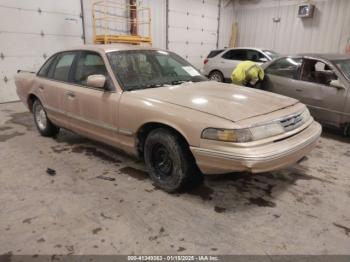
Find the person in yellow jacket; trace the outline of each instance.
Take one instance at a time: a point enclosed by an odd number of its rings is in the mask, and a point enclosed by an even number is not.
[[[232,71],[231,79],[234,84],[241,85],[249,87],[256,87],[258,83],[262,81],[264,78],[264,72],[262,68],[256,63],[251,61],[246,61],[239,63],[236,68]]]

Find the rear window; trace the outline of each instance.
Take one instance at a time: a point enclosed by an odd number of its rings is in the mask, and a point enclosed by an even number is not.
[[[224,51],[224,49],[220,49],[222,50],[214,50],[209,53],[207,57],[208,58],[212,58],[216,56]]]

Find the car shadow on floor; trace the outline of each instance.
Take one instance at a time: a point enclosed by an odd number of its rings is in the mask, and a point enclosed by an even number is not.
[[[291,186],[295,185],[298,180],[320,180],[307,174],[307,168],[301,166],[297,164],[289,168],[278,171],[259,174],[252,174],[248,172],[244,172],[219,175],[212,175],[204,176],[204,181],[198,186],[192,189],[187,189],[185,192],[172,194],[169,196],[189,198],[194,202],[201,203],[202,201],[209,202],[213,206],[215,211],[219,213],[228,212],[232,212],[256,206],[274,208],[276,205],[275,201],[279,194],[285,191]],[[90,140],[65,130],[62,130],[54,140],[59,144],[51,148],[58,152],[68,150],[74,153],[81,153],[89,157],[97,158],[99,160],[114,164],[118,166],[121,162],[124,167],[118,168],[118,172],[123,175],[127,175],[138,180],[143,180],[148,181],[152,186],[152,182],[148,177],[143,161],[137,160],[110,146]],[[154,186],[154,190],[144,190],[151,193],[159,190]]]
[[[332,139],[341,142],[345,143],[349,143],[350,142],[350,138],[349,137],[344,135],[342,130],[328,127],[323,127],[322,136],[322,137]]]
[[[221,175],[207,176],[203,184],[187,193],[190,195],[198,197],[206,201],[210,201],[216,212],[221,213],[226,211],[233,212],[239,211],[253,207],[263,207],[274,208],[279,197],[284,192],[289,191],[295,194],[295,198],[297,202],[303,202],[305,196],[296,194],[293,190],[290,190],[290,188],[297,185],[297,181],[302,180],[316,180],[322,183],[328,183],[328,181],[307,174],[308,169],[297,164],[293,166],[282,170],[257,174],[252,174],[248,172],[236,173]],[[306,195],[311,196],[313,192],[310,192]]]

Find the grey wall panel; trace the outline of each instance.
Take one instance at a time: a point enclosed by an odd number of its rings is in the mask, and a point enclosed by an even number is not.
[[[235,1],[235,5],[234,18],[239,24],[238,42],[239,46],[252,46],[270,48],[282,53],[322,52],[331,52],[344,53],[347,47],[350,43],[350,1],[346,0],[313,0],[316,7],[314,17],[302,19],[297,17],[297,11],[298,5],[302,2],[293,0],[284,1],[270,0],[264,1]],[[273,22],[273,18],[279,18],[280,22]]]
[[[82,25],[80,15],[80,0],[63,0],[59,1],[49,0],[28,0],[24,1],[18,0],[0,0],[0,15],[1,19],[0,28],[0,103],[18,100],[15,90],[14,79],[14,75],[18,69],[36,71],[42,65],[46,58],[56,51],[72,46],[82,44]]]

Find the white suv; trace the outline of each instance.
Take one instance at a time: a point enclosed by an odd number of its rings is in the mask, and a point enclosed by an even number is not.
[[[280,55],[273,51],[264,49],[252,48],[231,48],[227,49],[222,49],[212,50],[204,61],[204,65],[201,72],[210,79],[221,82],[231,82],[231,76],[232,72],[235,68],[240,62],[248,60],[256,62],[259,64],[272,60],[279,57]]]

